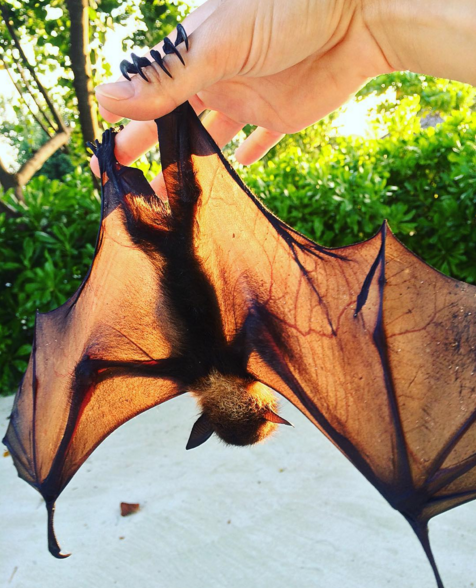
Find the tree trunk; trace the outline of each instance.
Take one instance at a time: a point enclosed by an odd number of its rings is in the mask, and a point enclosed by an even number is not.
[[[66,0],[71,23],[70,30],[70,56],[74,79],[73,83],[78,102],[79,118],[83,137],[85,142],[93,142],[99,135],[96,104],[93,94],[92,73],[91,63],[89,55],[89,25],[88,0]]]
[[[29,160],[25,162],[19,170],[16,175],[18,178],[18,184],[22,186],[26,185],[36,172],[40,170],[43,165],[54,153],[68,142],[69,138],[69,133],[58,133],[45,142],[33,155]]]
[[[55,135],[45,142],[28,161],[24,163],[16,173],[12,173],[7,171],[0,159],[0,184],[5,191],[14,187],[15,194],[19,201],[24,201],[23,188],[35,174],[43,165],[57,150],[66,145],[69,139],[69,132],[63,132]],[[0,210],[5,209],[6,205],[0,201]]]
[[[18,183],[17,174],[8,172],[3,163],[0,159],[0,184],[2,188],[6,191],[13,188],[16,196],[21,200],[23,200],[23,195],[22,190]],[[0,213],[5,213],[7,216],[7,218],[14,217],[17,215],[16,211],[11,208],[8,204],[0,199]]]
[[[15,188],[18,184],[18,181],[15,173],[10,173],[4,166],[3,162],[0,159],[0,183],[4,190],[6,191],[11,188]]]

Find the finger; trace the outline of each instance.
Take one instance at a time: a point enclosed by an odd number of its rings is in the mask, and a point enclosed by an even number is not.
[[[135,161],[150,149],[157,143],[157,128],[154,121],[131,121],[115,137],[115,147],[114,151],[116,159],[121,165],[129,165]],[[99,164],[96,156],[92,156],[90,163],[91,169],[96,176],[100,176]]]
[[[158,140],[156,121],[130,121],[116,136],[114,153],[117,161],[123,165],[129,165],[135,161],[157,144]],[[198,116],[203,112],[204,107],[198,97],[194,97],[190,102]],[[96,156],[94,154],[90,162],[91,169],[96,176],[100,176],[99,164]]]
[[[217,144],[221,148],[231,141],[235,136],[243,127],[243,123],[238,122],[231,118],[220,112],[212,111],[205,118],[202,122],[204,126]]]
[[[109,123],[114,124],[118,122],[124,118],[122,117],[111,113],[104,108],[99,104],[99,113],[103,119]]]
[[[223,1],[224,0],[208,0],[188,15],[181,23],[189,36],[208,18]],[[113,124],[125,117],[112,113],[105,107],[100,104],[99,107],[99,111],[102,117],[108,122]],[[175,41],[177,34],[176,28],[168,35],[171,40]],[[162,46],[164,42],[162,42],[152,48],[160,51],[163,54]],[[124,82],[124,78],[121,74],[116,80],[116,82]],[[151,60],[150,52],[148,52],[144,55],[150,60]],[[181,54],[183,52],[180,47]]]
[[[146,81],[137,75],[129,81],[99,86],[96,90],[97,99],[105,109],[117,115],[137,120],[150,120],[167,114],[203,89],[212,85],[218,81],[237,75],[246,59],[247,43],[236,43],[237,38],[249,36],[252,32],[249,17],[245,18],[239,6],[232,2],[224,2],[191,34],[189,50],[185,50],[184,44],[179,45],[185,64],[185,68],[176,55],[165,55],[164,64],[172,77],[168,76],[155,62],[143,70],[150,81]]]
[[[150,183],[156,195],[160,197],[161,199],[165,201],[168,199],[165,182],[164,177],[162,171]]]
[[[222,113],[216,112],[210,112],[206,117],[203,124],[220,148],[224,146],[232,140],[239,131],[243,128],[243,124],[233,120]],[[166,190],[162,172],[160,173],[152,180],[151,185],[157,195],[166,200]]]
[[[262,127],[258,127],[255,131],[252,132],[238,148],[235,152],[235,157],[238,162],[244,165],[249,165],[257,161],[262,157],[286,135],[277,132],[271,131]]]

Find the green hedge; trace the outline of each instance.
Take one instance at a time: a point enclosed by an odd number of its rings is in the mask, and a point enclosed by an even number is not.
[[[299,147],[290,147],[264,163],[258,163],[240,172],[247,184],[281,218],[322,245],[336,247],[367,239],[376,233],[383,220],[387,219],[393,232],[413,251],[442,272],[464,281],[476,284],[476,114],[471,111],[453,114],[435,128],[421,130],[418,117],[409,117],[406,131],[394,134],[391,127],[386,138],[370,140],[337,136],[314,152],[304,151]]]
[[[36,309],[44,312],[58,307],[78,288],[92,258],[100,215],[100,200],[94,193],[90,171],[78,168],[74,173],[66,177],[64,181],[50,180],[44,176],[34,177],[25,190],[25,204],[17,203],[10,195],[2,198],[19,213],[18,217],[6,219],[5,214],[0,214],[0,390],[0,394],[8,394],[15,390],[25,369],[31,347]]]
[[[286,222],[326,246],[341,246],[368,238],[376,232],[384,219],[388,219],[392,229],[407,246],[436,268],[459,279],[476,284],[476,114],[468,107],[448,115],[444,123],[426,130],[420,129],[418,96],[402,100],[385,114],[387,136],[382,139],[362,139],[323,135],[323,126],[329,131],[328,122],[315,125],[294,140],[288,139],[263,162],[239,171],[252,190]],[[25,190],[26,204],[19,205],[9,195],[2,197],[20,213],[18,218],[9,219],[0,215],[0,379],[0,392],[4,394],[14,391],[25,368],[30,350],[36,308],[43,312],[57,307],[76,290],[87,270],[93,253],[100,212],[99,199],[95,196],[89,171],[78,169],[61,181],[35,177]]]

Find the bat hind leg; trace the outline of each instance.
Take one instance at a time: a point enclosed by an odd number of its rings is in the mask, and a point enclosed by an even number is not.
[[[118,168],[120,167],[116,159],[114,151],[115,145],[115,137],[119,131],[123,129],[122,125],[116,129],[110,128],[105,130],[102,136],[102,143],[97,140],[94,143],[88,142],[87,145],[94,153],[98,159],[103,185],[106,183],[107,179],[111,179],[117,191],[121,192],[118,179]],[[107,178],[103,177],[106,173]]]

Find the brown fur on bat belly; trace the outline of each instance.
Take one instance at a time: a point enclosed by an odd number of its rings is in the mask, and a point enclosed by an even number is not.
[[[203,412],[194,425],[186,449],[192,449],[202,444],[214,433],[227,444],[242,446],[251,445],[263,440],[275,432],[278,424],[291,424],[277,414],[278,403],[271,389],[259,382],[230,375],[223,375],[214,370],[206,377],[198,381],[191,391]]]

